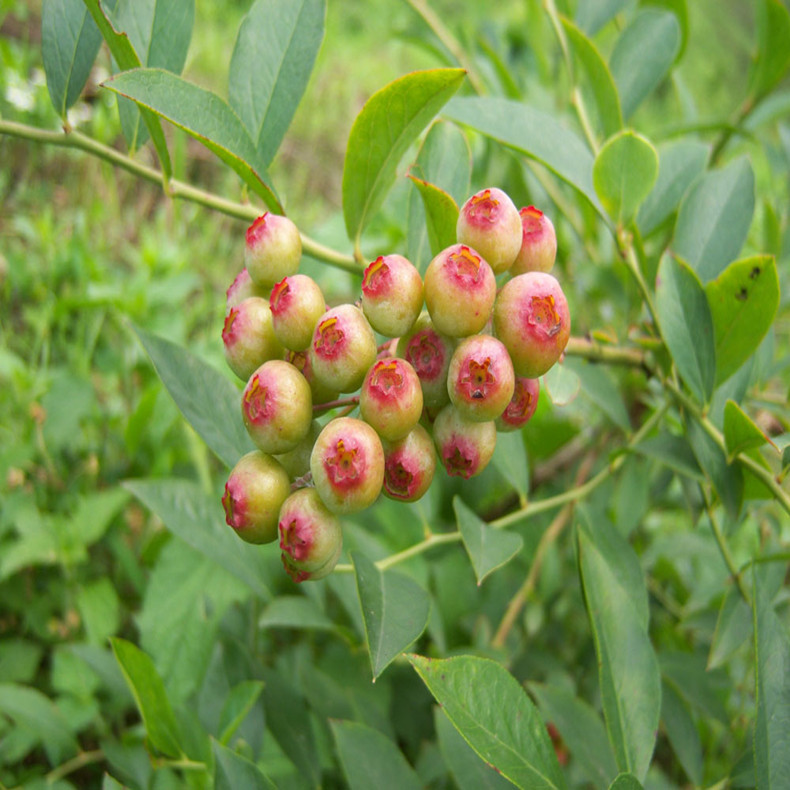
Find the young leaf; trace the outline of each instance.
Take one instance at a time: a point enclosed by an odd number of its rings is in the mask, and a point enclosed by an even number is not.
[[[237,173],[240,177],[264,202],[274,212],[283,213],[282,207],[267,179],[265,168],[249,135],[239,119],[225,101],[215,94],[162,69],[136,68],[117,75],[103,83],[105,87],[166,119],[199,141]]]
[[[723,382],[739,369],[748,358],[755,352],[773,323],[780,302],[780,289],[776,261],[770,256],[757,256],[733,262],[713,280],[706,285],[705,289],[714,325],[717,364],[717,383]]]
[[[680,46],[681,32],[676,16],[671,13],[656,9],[645,9],[640,12],[620,35],[610,58],[611,71],[619,90],[623,116],[627,121],[642,102],[658,85],[669,72]]]
[[[716,357],[713,322],[705,292],[696,274],[685,262],[678,260],[667,254],[661,259],[656,279],[656,306],[661,332],[679,373],[700,403],[705,404],[710,400],[713,392],[716,374]]]
[[[661,689],[659,666],[647,633],[632,601],[624,595],[618,577],[618,569],[610,566],[587,530],[581,529],[578,538],[578,553],[584,595],[598,659],[601,694],[607,729],[620,771],[633,773],[639,779],[643,779],[647,772],[655,744],[660,712]]]
[[[695,269],[703,284],[718,276],[727,265],[738,256],[751,224],[754,211],[754,176],[751,166],[745,157],[740,157],[721,169],[707,172],[688,191],[680,205],[674,236],[673,249],[676,255],[684,259]]]
[[[78,99],[86,83],[102,41],[101,34],[82,0],[44,0],[41,9],[41,30],[42,56],[48,91],[53,105],[59,116],[65,120],[67,111]]]
[[[148,354],[159,376],[183,415],[209,447],[226,466],[233,467],[242,455],[254,449],[241,419],[239,390],[225,377],[198,357],[179,345],[138,328],[133,328]]]
[[[421,635],[427,625],[430,606],[430,600],[426,592],[409,577],[394,571],[381,572],[371,560],[361,553],[351,552],[356,576],[358,594],[363,614],[373,677],[374,681],[391,662]]]
[[[782,78],[790,65],[790,48],[786,45],[790,37],[790,13],[781,0],[762,0],[757,4],[757,47],[751,75],[749,92],[753,103],[768,94]]]
[[[436,255],[442,250],[456,242],[456,229],[459,213],[458,205],[448,193],[436,186],[411,174],[407,174],[417,189],[423,201],[426,227],[432,255]]]
[[[621,131],[608,140],[598,153],[593,166],[593,180],[596,192],[608,214],[618,225],[630,220],[655,183],[658,172],[658,155],[652,144],[644,137],[632,131]]]
[[[379,731],[359,722],[345,721],[331,721],[330,724],[341,763],[350,790],[369,790],[374,787],[378,790],[419,790],[424,786],[415,771],[409,764],[395,743]]]
[[[148,738],[152,746],[164,755],[174,758],[183,756],[180,732],[163,683],[150,658],[134,644],[118,637],[110,639],[113,651],[135,700],[138,709],[142,717]]]
[[[472,656],[461,656],[448,659],[433,659],[411,654],[409,660],[454,726],[479,756],[519,788],[565,788],[565,782],[546,728],[537,710],[514,677],[503,667],[491,660]]]
[[[452,499],[459,530],[462,535],[464,545],[474,568],[478,586],[492,572],[512,559],[523,548],[523,539],[517,534],[489,527],[457,496]]]
[[[325,0],[295,0],[285,3],[278,0],[257,0],[242,21],[230,63],[229,76],[229,101],[249,133],[264,167],[269,167],[281,143],[306,88],[324,34]]]
[[[236,790],[240,788],[249,788],[249,790],[273,790],[277,786],[267,778],[256,764],[218,742],[212,739],[212,749],[215,764],[214,783],[215,790]]]
[[[724,434],[728,463],[732,461],[738,453],[760,447],[767,442],[771,442],[770,438],[754,423],[738,404],[731,400],[727,400],[724,411]]]
[[[465,76],[463,69],[435,69],[414,72],[392,82],[373,95],[356,118],[350,133],[344,166],[342,188],[344,217],[348,236],[356,243],[365,227],[382,204],[395,179],[397,165],[409,147],[440,109],[458,89]]]
[[[581,389],[581,381],[577,373],[570,366],[560,363],[554,365],[542,378],[543,388],[552,403],[557,406],[564,406],[572,402],[577,396]]]

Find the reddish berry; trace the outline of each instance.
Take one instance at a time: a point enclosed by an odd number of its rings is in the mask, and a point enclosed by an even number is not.
[[[499,340],[489,335],[475,335],[461,340],[451,359],[448,375],[448,389],[451,401],[466,418],[480,422],[496,419],[505,409],[513,396],[515,378],[512,363],[505,347]]]
[[[333,419],[324,427],[315,444],[311,458],[311,470],[314,484],[323,502],[333,513],[351,513],[360,511],[373,504],[381,491],[384,475],[384,456],[381,441],[373,428],[361,420],[348,417]]]
[[[425,302],[434,325],[439,332],[452,337],[464,337],[481,331],[489,318],[496,295],[496,281],[491,267],[476,251],[467,246],[458,244],[450,247],[439,253],[430,263],[425,273],[424,290]]]
[[[397,337],[408,331],[419,316],[423,303],[423,282],[418,271],[405,257],[395,254],[379,257],[365,269],[362,282],[362,308],[364,313],[374,330],[388,337]]]
[[[416,425],[408,435],[398,441],[384,444],[385,466],[383,492],[388,498],[411,503],[421,498],[427,491],[432,481],[436,465],[436,455],[431,437],[424,427]]]
[[[260,286],[270,288],[283,278],[296,272],[300,262],[302,249],[299,231],[293,222],[286,217],[266,212],[255,220],[246,232],[245,263],[253,282]]]
[[[226,315],[231,308],[236,306],[245,299],[252,296],[268,299],[269,295],[269,290],[258,286],[253,283],[251,278],[247,269],[243,268],[237,275],[226,291]]]
[[[531,271],[550,272],[556,259],[557,241],[553,223],[545,214],[533,206],[521,208],[520,213],[522,225],[522,243],[515,261],[510,271],[512,275],[517,275]]]
[[[430,409],[448,403],[447,378],[450,360],[455,346],[454,340],[437,332],[431,320],[427,315],[423,315],[415,323],[409,333],[400,338],[397,347],[397,354],[411,364],[419,378],[422,390],[424,405]]]
[[[290,495],[283,504],[279,514],[279,545],[282,551],[282,559],[285,569],[295,582],[320,579],[327,575],[334,569],[342,549],[342,537],[340,521],[325,507],[315,488],[302,488]]]
[[[287,473],[277,461],[260,451],[256,450],[244,455],[232,470],[226,484],[222,502],[228,525],[232,526],[239,537],[248,542],[257,544],[272,542],[277,536],[277,521],[280,508],[290,493],[290,483]]]
[[[419,378],[411,365],[405,360],[393,357],[378,360],[370,369],[364,380],[360,394],[360,412],[363,419],[374,428],[382,439],[393,441],[403,438],[417,423],[421,415],[423,406],[423,397]]]
[[[275,285],[270,295],[270,305],[274,332],[279,340],[286,348],[297,351],[303,351],[309,347],[315,326],[326,310],[325,300],[320,288],[310,277],[300,274],[295,274],[285,278]]]
[[[293,365],[281,360],[270,360],[257,369],[250,378],[242,396],[242,415],[245,426],[251,438],[260,449],[268,453],[284,453],[294,449],[309,432],[312,419],[312,402],[310,388],[306,380]]]
[[[532,417],[537,407],[539,394],[539,379],[532,379],[518,376],[515,380],[515,386],[512,399],[496,422],[496,429],[501,432],[507,432],[516,430],[524,426]]]
[[[440,458],[448,474],[452,476],[459,476],[466,479],[478,475],[487,466],[494,452],[496,441],[496,430],[494,421],[476,422],[466,418],[450,403],[443,408],[434,421],[433,430],[434,441]]]
[[[230,309],[225,318],[222,334],[225,358],[232,371],[241,379],[246,381],[253,372],[265,361],[279,357],[283,354],[283,348],[274,333],[270,308],[267,300],[259,297],[248,297]]]
[[[516,374],[529,378],[536,378],[549,370],[559,359],[568,341],[570,334],[570,316],[566,299],[558,281],[550,274],[539,272],[530,272],[516,276],[507,282],[498,295],[494,309],[494,326],[497,337],[503,342],[511,357]]]
[[[469,198],[460,210],[456,230],[458,242],[468,245],[476,250],[488,262],[495,274],[507,271],[514,262],[522,241],[522,228],[518,210],[508,195],[500,189],[490,188],[481,191]]]

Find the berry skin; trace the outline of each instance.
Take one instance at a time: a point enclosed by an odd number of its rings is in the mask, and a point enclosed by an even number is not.
[[[309,347],[315,326],[326,310],[325,300],[320,288],[310,277],[300,274],[295,274],[285,278],[275,285],[271,292],[270,303],[274,333],[283,346],[293,351],[304,351]]]
[[[493,456],[496,442],[496,430],[494,421],[476,422],[467,419],[451,403],[441,410],[434,421],[433,436],[439,456],[449,476],[458,476],[468,479],[481,473]]]
[[[450,400],[447,388],[447,377],[450,361],[455,345],[454,340],[437,332],[428,314],[422,314],[410,331],[399,339],[397,347],[397,354],[411,364],[419,377],[423,395],[424,406],[431,409],[442,406]]]
[[[287,473],[278,462],[263,452],[257,450],[244,455],[237,463],[229,475],[222,500],[227,522],[244,541],[255,544],[269,543],[277,538],[278,514],[283,503],[290,494],[290,483]]]
[[[385,468],[383,490],[384,495],[392,499],[405,502],[413,502],[421,498],[427,491],[433,479],[436,466],[436,455],[433,442],[429,433],[423,426],[418,424],[402,440],[384,444]]]
[[[399,337],[410,329],[418,317],[423,306],[423,282],[418,271],[405,257],[394,254],[379,257],[365,269],[362,282],[362,310],[375,331],[388,337]]]
[[[360,412],[363,419],[374,428],[381,438],[390,441],[395,441],[404,437],[417,423],[423,410],[423,396],[419,378],[413,367],[405,360],[394,357],[390,357],[376,361],[366,375],[360,394]]]
[[[258,286],[270,288],[285,277],[297,272],[302,252],[301,239],[296,225],[286,217],[265,212],[253,222],[247,230],[244,257],[246,267],[253,282]]]
[[[522,225],[518,210],[508,195],[499,188],[488,188],[480,191],[468,199],[459,212],[456,231],[458,242],[473,248],[488,262],[495,274],[507,271],[513,263],[522,244]]]
[[[296,491],[287,498],[280,509],[278,529],[283,565],[294,582],[322,579],[333,570],[339,558],[342,548],[342,535],[340,521],[325,507],[315,488],[303,488]]]
[[[314,405],[325,403],[335,400],[339,394],[337,390],[333,390],[325,386],[317,380],[313,372],[308,352],[306,351],[285,351],[284,359],[298,369],[308,382],[312,395],[312,401]]]
[[[512,362],[503,344],[491,335],[474,335],[461,341],[452,356],[448,374],[448,390],[451,401],[463,416],[474,421],[484,421],[495,420],[505,410],[513,395],[515,379]]]
[[[491,267],[476,251],[465,245],[457,244],[447,248],[434,257],[425,272],[424,285],[424,294],[426,306],[437,331],[451,337],[464,337],[481,331],[489,319],[496,295],[496,281]]]
[[[267,300],[259,297],[248,297],[230,309],[225,318],[222,334],[225,358],[232,371],[245,382],[259,366],[269,360],[282,356],[284,349],[274,333],[270,308]]]
[[[373,504],[381,492],[384,476],[384,454],[381,441],[372,427],[357,418],[341,417],[330,421],[323,429],[314,446],[311,458],[311,471],[316,490],[327,508],[334,513],[343,514],[358,512]]]
[[[498,295],[494,309],[494,327],[496,336],[503,342],[511,357],[516,375],[534,379],[547,372],[559,359],[568,341],[570,334],[570,316],[566,299],[558,281],[551,274],[540,272],[530,272],[516,276],[507,282]]]
[[[257,286],[253,283],[251,278],[247,269],[243,268],[237,275],[226,291],[226,314],[243,300],[251,296],[255,296],[268,299],[269,295],[269,289]]]
[[[291,481],[302,477],[308,473],[310,468],[310,458],[313,446],[322,428],[319,422],[314,419],[306,436],[290,451],[274,455],[275,459],[281,464],[288,474]]]
[[[254,443],[263,451],[269,453],[284,453],[294,449],[309,432],[312,420],[312,401],[310,388],[306,380],[293,365],[281,360],[270,360],[258,368],[250,378],[242,396],[242,417],[246,428]]]
[[[514,431],[521,428],[531,419],[537,407],[539,395],[539,379],[532,379],[518,376],[515,380],[515,386],[512,399],[501,415],[495,421],[497,431],[502,432]]]
[[[316,379],[328,388],[343,393],[353,392],[360,387],[368,370],[376,360],[377,350],[375,335],[360,309],[350,304],[344,304],[327,311],[319,321],[315,328],[309,350],[310,363]]]
[[[549,272],[552,268],[556,259],[557,245],[556,233],[552,222],[545,214],[533,206],[528,206],[519,210],[522,224],[522,243],[515,261],[510,269],[511,275],[517,275],[531,271]]]

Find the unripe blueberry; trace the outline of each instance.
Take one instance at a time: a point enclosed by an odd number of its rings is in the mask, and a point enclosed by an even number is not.
[[[432,438],[424,427],[418,424],[402,440],[384,444],[385,466],[383,493],[391,499],[406,502],[412,502],[421,498],[427,491],[433,479],[436,465],[436,455]]]
[[[270,288],[283,278],[296,272],[300,262],[302,250],[301,239],[296,225],[287,217],[266,212],[253,222],[246,232],[245,264],[254,283],[260,286]]]
[[[506,349],[500,341],[489,335],[475,335],[461,340],[452,357],[448,374],[448,390],[451,401],[463,416],[469,419],[482,422],[496,419],[505,409],[513,396],[515,377],[512,363]]]
[[[423,410],[423,396],[419,378],[413,367],[404,359],[389,357],[375,362],[366,375],[360,394],[360,412],[363,419],[374,428],[381,438],[390,441],[395,441],[404,437],[417,423]]]
[[[494,309],[494,326],[497,337],[503,342],[511,357],[516,374],[529,378],[536,378],[549,370],[561,356],[570,336],[570,317],[567,302],[559,283],[551,274],[540,272],[529,272],[517,276],[507,282],[498,295]]]
[[[257,450],[246,454],[236,464],[229,476],[222,499],[228,525],[232,526],[239,537],[250,543],[258,544],[271,542],[277,538],[278,514],[283,503],[290,494],[290,483],[288,475],[281,465],[267,454]]]
[[[364,313],[374,330],[388,337],[397,337],[408,331],[419,316],[423,303],[423,282],[417,269],[404,256],[394,254],[379,257],[365,269],[362,282],[362,308]]]
[[[226,291],[226,315],[230,310],[248,297],[255,296],[268,299],[269,295],[269,289],[257,286],[253,282],[247,269],[243,268],[237,275]]]
[[[468,199],[459,212],[456,231],[458,242],[472,247],[488,262],[496,275],[509,269],[516,257],[522,242],[522,226],[518,210],[508,195],[499,188],[489,188],[480,191]]]
[[[295,274],[285,278],[275,285],[270,295],[270,304],[274,332],[279,340],[286,348],[297,351],[303,351],[309,347],[315,326],[327,309],[322,291],[312,278],[302,274]]]
[[[454,340],[437,332],[429,316],[424,313],[415,323],[411,330],[399,339],[396,353],[410,363],[419,377],[425,406],[432,409],[445,404],[450,400],[447,388],[447,377],[450,361],[455,345]]]
[[[310,459],[313,447],[322,427],[320,423],[314,419],[306,436],[290,451],[274,455],[275,459],[282,465],[292,480],[305,476],[310,471]]]
[[[528,206],[519,210],[522,224],[522,238],[521,247],[510,271],[513,276],[532,271],[549,272],[552,268],[556,259],[557,241],[553,223],[545,214],[533,206]]]
[[[353,392],[359,388],[369,368],[376,361],[377,349],[375,335],[360,309],[348,303],[328,310],[316,325],[309,349],[310,361],[315,377],[328,388],[344,393]]]
[[[342,535],[340,521],[325,507],[315,488],[303,488],[296,491],[287,498],[280,509],[278,526],[283,565],[293,580],[297,582],[322,578],[333,570],[339,558],[342,548]]]
[[[506,432],[517,430],[524,426],[532,417],[537,407],[539,394],[539,380],[516,376],[514,392],[511,400],[499,418],[495,421],[497,431]]]
[[[467,246],[458,244],[444,249],[430,263],[425,273],[424,292],[426,306],[436,329],[443,334],[453,337],[464,337],[481,331],[489,318],[496,295],[496,281],[491,267],[476,251]]]
[[[493,456],[496,442],[496,430],[494,421],[478,422],[466,419],[452,404],[448,404],[438,413],[433,426],[433,436],[439,456],[448,474],[452,476],[459,476],[468,479],[482,472]]]
[[[282,356],[284,349],[274,333],[268,300],[258,297],[248,297],[230,309],[225,318],[222,334],[225,358],[232,371],[241,379],[246,381],[259,366],[266,361]]]
[[[270,360],[258,368],[250,378],[242,396],[242,415],[244,424],[254,443],[263,451],[269,453],[284,453],[295,448],[309,432],[312,419],[312,401],[310,388],[306,380],[294,366],[282,360]]]
[[[361,511],[374,503],[381,491],[384,477],[384,455],[381,441],[373,428],[361,420],[349,417],[333,419],[324,427],[315,444],[311,458],[311,470],[314,484],[324,504],[334,513],[351,513]]]
[[[313,371],[310,361],[309,355],[307,351],[285,351],[284,359],[298,369],[308,382],[312,395],[312,401],[314,405],[325,403],[335,400],[338,396],[338,391],[325,386],[322,382],[318,381]]]

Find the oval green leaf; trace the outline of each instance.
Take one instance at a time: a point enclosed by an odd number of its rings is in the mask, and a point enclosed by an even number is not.
[[[263,774],[256,764],[241,755],[212,739],[212,750],[215,764],[214,781],[214,790],[235,790],[242,788],[253,790],[273,790],[277,786]]]
[[[585,31],[591,37],[628,5],[628,0],[588,0],[578,4],[576,14],[576,21],[580,28]]]
[[[751,419],[735,401],[727,399],[724,410],[724,435],[728,461],[732,462],[739,453],[760,447],[771,440]]]
[[[408,174],[420,194],[424,208],[425,222],[431,253],[434,256],[444,249],[455,243],[457,239],[456,229],[459,212],[458,205],[448,193],[427,181]]]
[[[679,761],[692,783],[696,786],[702,785],[703,761],[702,746],[698,730],[687,704],[674,689],[671,683],[665,681],[662,685],[662,712],[661,716],[668,739]]]
[[[763,0],[757,3],[757,46],[750,79],[750,95],[755,102],[770,92],[782,78],[790,65],[790,13],[781,0]]]
[[[581,381],[577,373],[569,366],[562,363],[557,363],[542,377],[543,387],[552,404],[559,406],[565,406],[572,402],[578,395],[581,389]]]
[[[409,660],[454,726],[479,756],[520,788],[565,788],[565,782],[544,722],[535,707],[518,682],[505,668],[491,660],[472,656],[461,656],[448,659],[433,659],[411,654]]]
[[[348,235],[356,244],[365,227],[382,204],[395,179],[397,166],[406,151],[436,114],[459,88],[465,76],[463,69],[436,69],[411,73],[392,82],[374,94],[365,105],[352,126],[346,151],[342,187],[344,217]]]
[[[593,182],[600,201],[614,222],[621,224],[631,219],[654,185],[658,172],[658,155],[652,144],[644,137],[632,131],[623,131],[608,140],[598,153],[593,166]]]
[[[643,790],[643,786],[632,773],[620,773],[609,786],[609,790]]]
[[[297,595],[280,595],[269,603],[260,616],[258,624],[260,628],[275,628],[332,630],[335,626],[334,622],[321,611],[316,602],[305,596]]]

